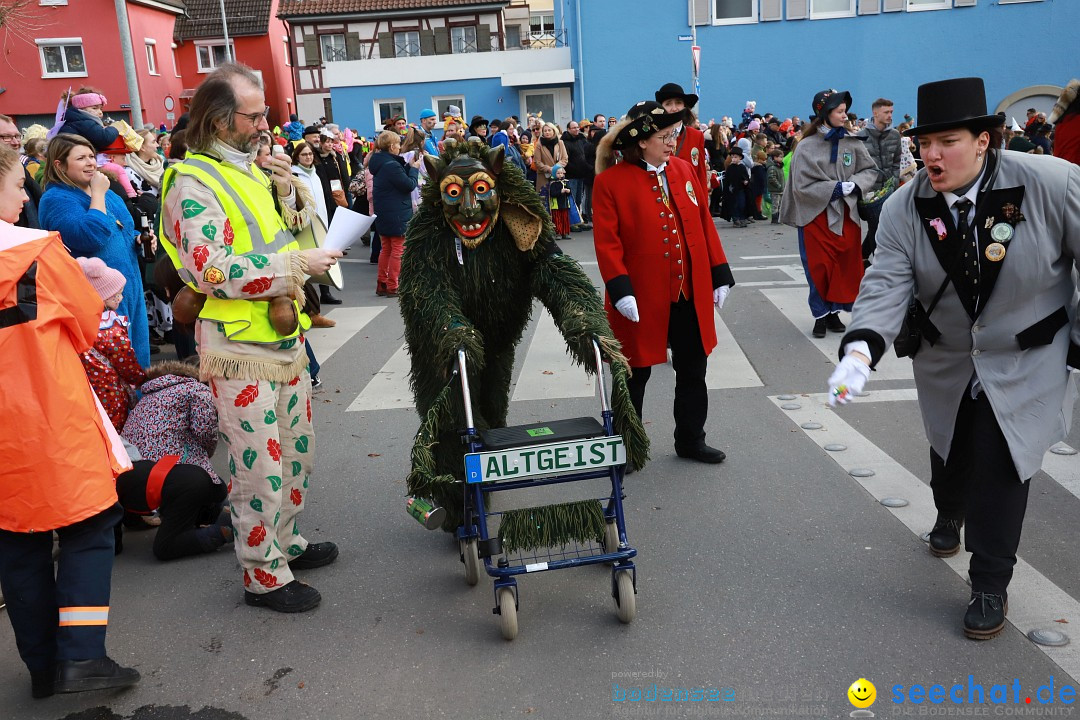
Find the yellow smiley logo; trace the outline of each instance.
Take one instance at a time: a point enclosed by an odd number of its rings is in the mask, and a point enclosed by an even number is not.
[[[876,699],[876,689],[874,685],[863,677],[856,681],[848,688],[847,695],[849,700],[853,706],[860,709],[864,709],[870,707]]]

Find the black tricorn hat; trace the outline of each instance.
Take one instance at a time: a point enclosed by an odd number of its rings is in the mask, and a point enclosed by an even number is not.
[[[1003,116],[987,114],[985,87],[982,78],[971,77],[943,80],[920,85],[918,89],[918,125],[904,132],[905,136],[922,135],[962,127],[968,128],[976,133],[1002,125],[1005,121]]]
[[[662,104],[665,100],[675,98],[682,99],[687,108],[692,108],[697,105],[699,98],[697,94],[688,94],[684,92],[682,87],[675,83],[667,83],[654,93],[656,102]]]
[[[640,101],[633,106],[627,111],[626,119],[610,130],[616,134],[613,144],[614,148],[622,148],[648,138],[660,130],[674,125],[683,120],[683,112],[667,113],[659,103],[651,101]]]

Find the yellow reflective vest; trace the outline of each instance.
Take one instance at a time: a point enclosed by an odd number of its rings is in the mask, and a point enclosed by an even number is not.
[[[219,197],[234,234],[232,246],[234,254],[260,253],[265,255],[300,250],[300,246],[285,224],[276,205],[270,181],[253,162],[250,175],[209,155],[192,153],[180,164],[170,165],[163,180],[162,208],[173,185],[174,173],[193,177]],[[262,344],[277,344],[295,338],[310,327],[310,318],[300,311],[300,305],[294,300],[300,322],[297,331],[290,335],[280,335],[269,322],[269,301],[226,297],[222,291],[218,290],[208,296],[198,318],[221,324],[227,338],[232,341]],[[183,266],[173,240],[167,236],[168,229],[162,228],[161,243],[181,278],[191,288],[201,293],[191,272]]]

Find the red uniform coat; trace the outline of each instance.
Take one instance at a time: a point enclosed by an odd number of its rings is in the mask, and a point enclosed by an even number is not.
[[[706,196],[710,187],[709,176],[709,169],[705,147],[705,136],[700,130],[685,125],[680,135],[675,155],[691,164],[698,177],[702,187],[706,189]]]
[[[673,214],[664,203],[659,177],[636,164],[623,162],[605,170],[596,177],[593,190],[594,240],[599,268],[606,287],[605,307],[612,328],[633,368],[665,363],[670,305],[678,299],[680,283],[689,282],[683,293],[693,300],[706,355],[716,346],[712,296],[713,288],[735,284],[708,207],[708,195],[692,165],[672,156],[666,167]],[[641,320],[636,324],[626,319],[614,308],[614,303],[626,295],[635,295]]]

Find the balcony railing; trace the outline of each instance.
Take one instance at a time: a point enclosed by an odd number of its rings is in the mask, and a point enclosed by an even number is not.
[[[566,32],[562,30],[551,30],[549,31],[533,31],[521,36],[521,47],[507,47],[506,50],[539,49],[545,49],[561,47],[566,47],[567,43]]]

